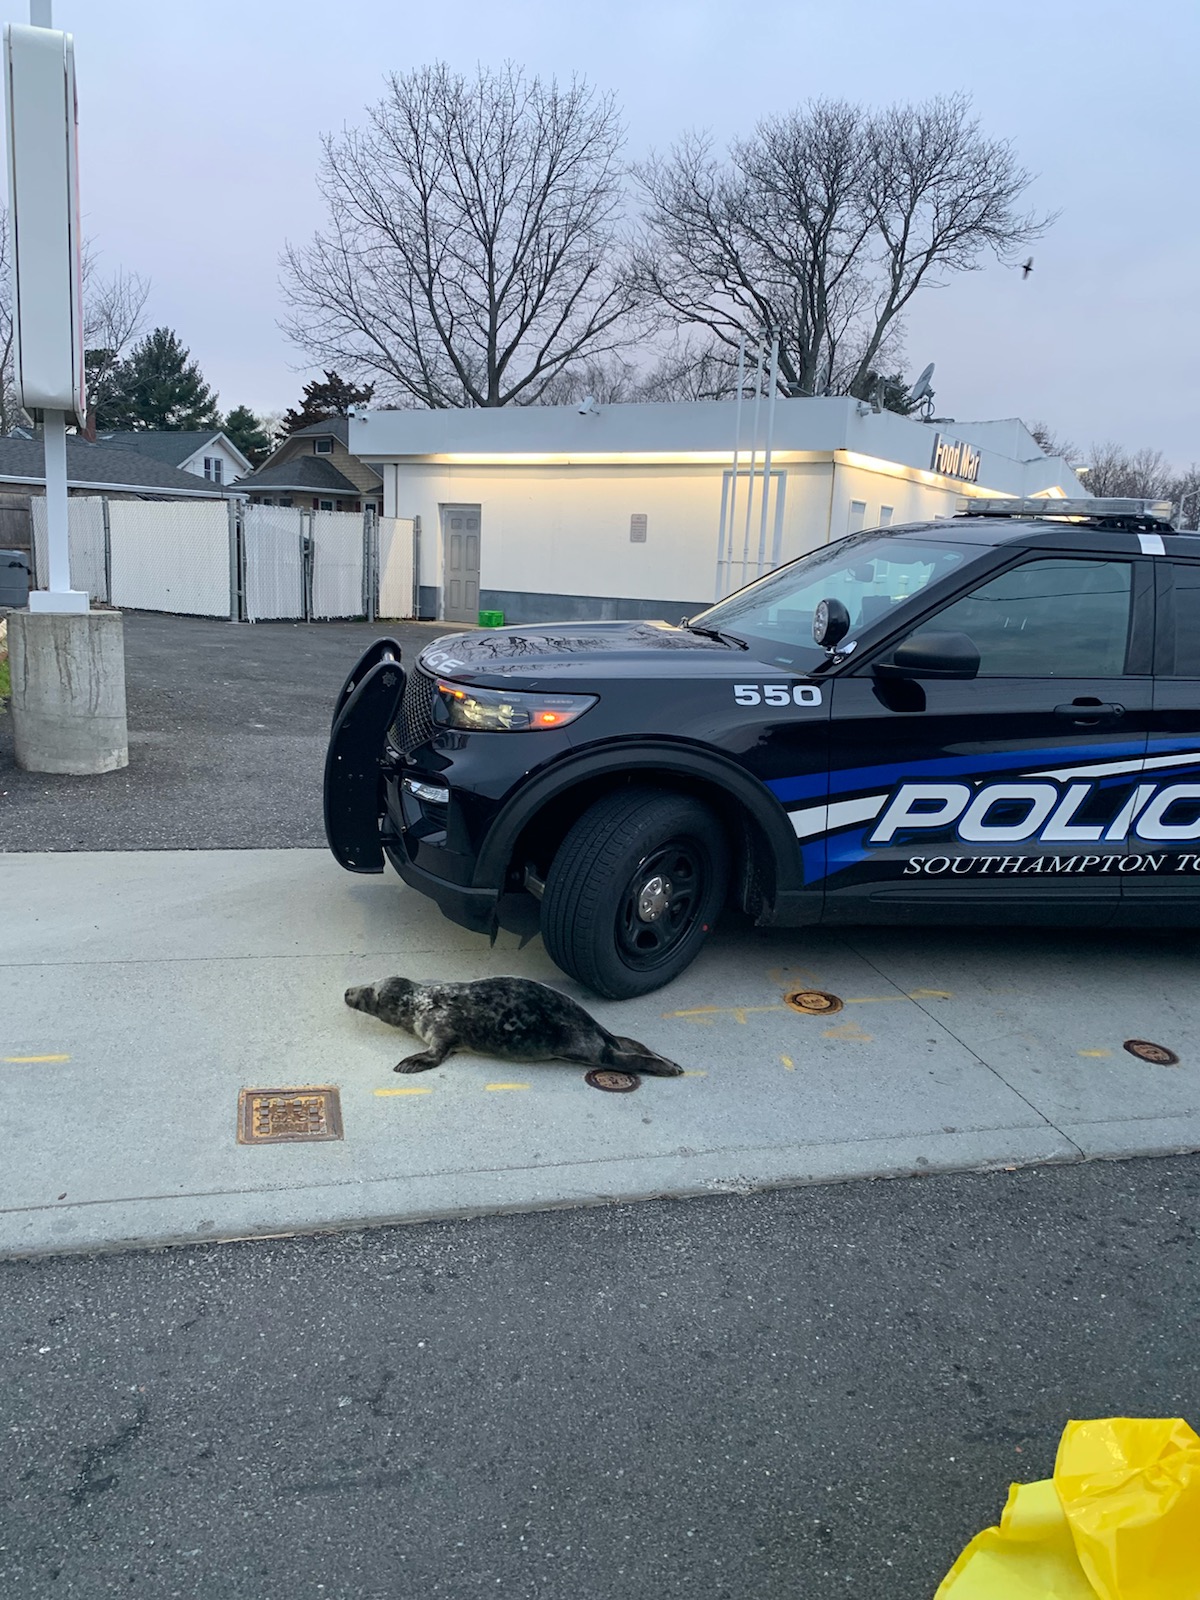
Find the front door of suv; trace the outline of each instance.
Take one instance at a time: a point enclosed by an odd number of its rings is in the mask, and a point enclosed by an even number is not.
[[[1107,922],[1117,914],[1123,872],[1136,872],[1130,810],[1146,745],[1151,704],[1153,567],[1144,559],[1031,551],[920,622],[832,683],[830,829],[826,836],[826,919],[840,921],[909,919]],[[888,661],[896,645],[921,632],[967,634],[980,653],[976,679],[907,679],[875,673],[872,663]]]
[[[1135,825],[1146,860],[1142,871],[1126,876],[1121,921],[1200,927],[1200,557],[1164,559],[1166,551],[1154,563],[1158,581],[1158,614],[1153,711],[1142,792],[1145,802]]]

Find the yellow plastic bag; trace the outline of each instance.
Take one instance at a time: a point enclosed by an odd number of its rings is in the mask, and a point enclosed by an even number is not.
[[[1069,1523],[1080,1564],[1100,1600],[1200,1600],[1200,1437],[1181,1419],[1116,1419],[1068,1423],[1060,1442],[1053,1480]]]
[[[1068,1423],[1061,1437],[1053,1479],[1012,1487],[999,1526],[984,1531],[966,1547],[937,1591],[935,1600],[1200,1600],[1200,1438],[1183,1420],[1118,1418]]]

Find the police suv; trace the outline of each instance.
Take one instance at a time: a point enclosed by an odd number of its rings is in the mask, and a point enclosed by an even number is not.
[[[466,927],[490,932],[526,905],[555,963],[600,995],[621,999],[659,988],[690,964],[726,904],[770,926],[848,923],[1061,923],[1200,926],[1200,536],[1173,531],[1169,502],[1041,499],[964,501],[956,518],[857,532],[780,568],[683,623],[569,623],[442,636],[405,673],[396,643],[381,639],[357,663],[337,702],[325,776],[325,825],[332,853],[352,872],[382,872],[386,855],[402,878]]]

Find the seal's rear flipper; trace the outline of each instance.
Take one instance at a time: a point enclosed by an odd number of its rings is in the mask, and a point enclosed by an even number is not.
[[[638,1041],[615,1035],[607,1064],[620,1070],[659,1076],[673,1076],[682,1075],[684,1070],[681,1066],[657,1054]]]

